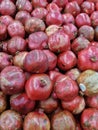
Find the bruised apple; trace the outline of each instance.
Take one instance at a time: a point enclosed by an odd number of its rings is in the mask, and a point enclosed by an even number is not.
[[[50,95],[52,91],[53,86],[52,82],[47,74],[33,74],[27,81],[25,87],[26,92],[28,96],[31,100],[42,100],[47,99]]]

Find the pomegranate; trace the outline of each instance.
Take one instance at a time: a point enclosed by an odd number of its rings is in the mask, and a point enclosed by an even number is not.
[[[21,94],[16,94],[11,96],[10,99],[10,105],[12,109],[20,113],[21,114],[26,114],[30,112],[34,109],[35,105],[35,101],[29,99],[26,93],[19,93]]]
[[[40,130],[38,129],[43,130],[50,130],[50,123],[49,119],[45,113],[41,112],[32,112],[28,113],[25,117],[25,119],[23,125],[23,129],[26,130],[31,130],[29,129],[35,130],[33,129]]]
[[[54,89],[54,91],[59,99],[66,101],[70,101],[74,99],[78,94],[79,88],[78,90],[78,86],[76,82],[76,81],[73,80],[67,76],[63,75],[60,76],[59,75],[55,82]]]
[[[52,130],[76,130],[76,122],[72,114],[73,113],[68,112],[70,111],[65,110],[60,112],[59,112],[53,115],[52,120],[51,118],[51,122]]]
[[[84,110],[85,106],[85,101],[83,97],[79,96],[75,97],[73,100],[69,101],[65,102],[67,101],[63,101],[61,102],[62,104],[63,109],[67,110],[73,113],[74,114],[78,114],[82,112]]]
[[[88,108],[84,110],[81,116],[81,123],[83,130],[90,130],[94,129],[97,130],[98,126],[97,128],[98,124],[98,115],[97,117],[98,113],[98,110],[93,108]]]
[[[23,72],[23,70],[18,67],[14,66],[8,66],[4,68],[1,72],[0,76],[0,80],[1,90],[6,94],[10,95],[18,93],[23,91],[24,90],[25,80],[25,76]]]
[[[52,91],[53,86],[52,82],[47,74],[33,74],[27,81],[25,87],[26,92],[28,96],[31,100],[42,100],[47,99],[50,95]]]
[[[77,79],[78,84],[82,92],[83,93],[87,96],[95,96],[93,95],[98,94],[98,85],[97,87],[98,79],[97,81],[98,76],[98,72],[97,72],[93,70],[86,70],[82,72]]]
[[[24,62],[24,64],[23,65],[25,70],[29,72],[38,73],[43,73],[47,71],[48,69],[48,59],[45,53],[41,50],[33,50],[29,52],[28,53],[25,57]]]
[[[50,50],[56,53],[64,52],[65,51],[70,50],[70,41],[69,36],[64,33],[64,32],[59,31],[57,32],[53,33],[55,34],[50,35],[48,41],[48,45]]]
[[[3,112],[0,116],[0,129],[3,130],[16,130],[14,129],[18,130],[21,130],[22,128],[22,122],[23,124],[22,118],[19,113],[16,112],[12,110],[7,110]]]

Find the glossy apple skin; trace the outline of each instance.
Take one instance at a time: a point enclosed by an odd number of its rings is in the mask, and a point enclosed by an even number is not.
[[[52,130],[76,130],[76,122],[72,114],[73,113],[68,112],[70,111],[65,110],[64,111],[60,111],[60,112],[54,114],[51,120],[51,122]]]
[[[86,102],[87,106],[98,109],[98,94],[95,95],[91,97],[87,97],[89,96],[86,97]]]
[[[23,129],[26,130],[35,130],[33,129],[38,130],[50,130],[50,122],[46,114],[41,112],[31,112],[29,113],[25,116],[25,117],[23,125]]]
[[[27,72],[38,73],[42,73],[47,71],[48,69],[48,59],[44,52],[41,50],[33,50],[29,52],[26,56],[24,60],[24,68]]]
[[[89,70],[91,69],[87,70],[86,70],[81,73],[77,79],[77,82],[80,88],[80,89],[84,95],[89,96],[90,97],[95,95],[98,94],[98,84],[97,86],[98,82],[98,79],[97,81],[98,77],[98,72],[97,72],[93,70]]]
[[[10,99],[10,103],[11,109],[12,109],[18,112],[23,115],[25,115],[33,110],[35,106],[35,101],[29,99],[26,93],[19,93],[21,94],[16,94],[11,96]]]
[[[84,130],[93,130],[91,129],[97,130],[98,128],[98,110],[94,108],[88,108],[86,109],[85,109],[81,115],[81,119],[80,123],[81,121],[81,125],[83,129]]]
[[[58,76],[58,78],[56,80],[54,87],[54,91],[59,99],[66,101],[70,101],[74,99],[78,94],[79,89],[77,84],[76,81],[73,80],[67,76],[63,75],[62,76]]]
[[[42,100],[46,99],[50,96],[50,92],[51,93],[53,88],[53,84],[48,75],[46,74],[33,74],[27,81],[25,87],[26,92],[28,96],[31,100]]]
[[[98,71],[98,48],[96,46],[92,45],[93,46],[88,46],[90,47],[86,48],[78,53],[78,61],[77,59],[78,68],[82,71],[89,69],[95,70]]]
[[[18,113],[15,111],[11,110],[7,110],[3,112],[0,116],[0,130],[21,130],[22,128],[22,122],[23,124],[22,118],[19,113]]]
[[[63,109],[65,109],[73,113],[73,114],[77,114],[81,113],[84,109],[86,104],[85,105],[85,101],[83,97],[79,96],[76,97],[71,101],[68,102],[64,101],[61,102],[62,104]]]
[[[26,78],[25,80],[25,74],[24,76],[23,70],[18,67],[14,66],[8,66],[4,68],[1,72],[0,77],[0,81],[1,89],[4,93],[9,95],[16,94],[23,91],[24,89],[25,82]]]
[[[53,33],[55,34],[50,35],[49,39],[48,40],[48,45],[50,50],[56,53],[64,52],[65,51],[70,50],[70,40],[69,36],[64,33],[64,32],[59,31],[57,32]]]

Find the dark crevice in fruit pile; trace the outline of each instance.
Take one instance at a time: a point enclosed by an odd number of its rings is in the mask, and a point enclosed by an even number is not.
[[[98,130],[98,0],[0,0],[0,130]]]

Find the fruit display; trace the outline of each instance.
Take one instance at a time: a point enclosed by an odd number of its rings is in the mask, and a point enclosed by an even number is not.
[[[0,130],[98,130],[98,0],[0,0]]]

